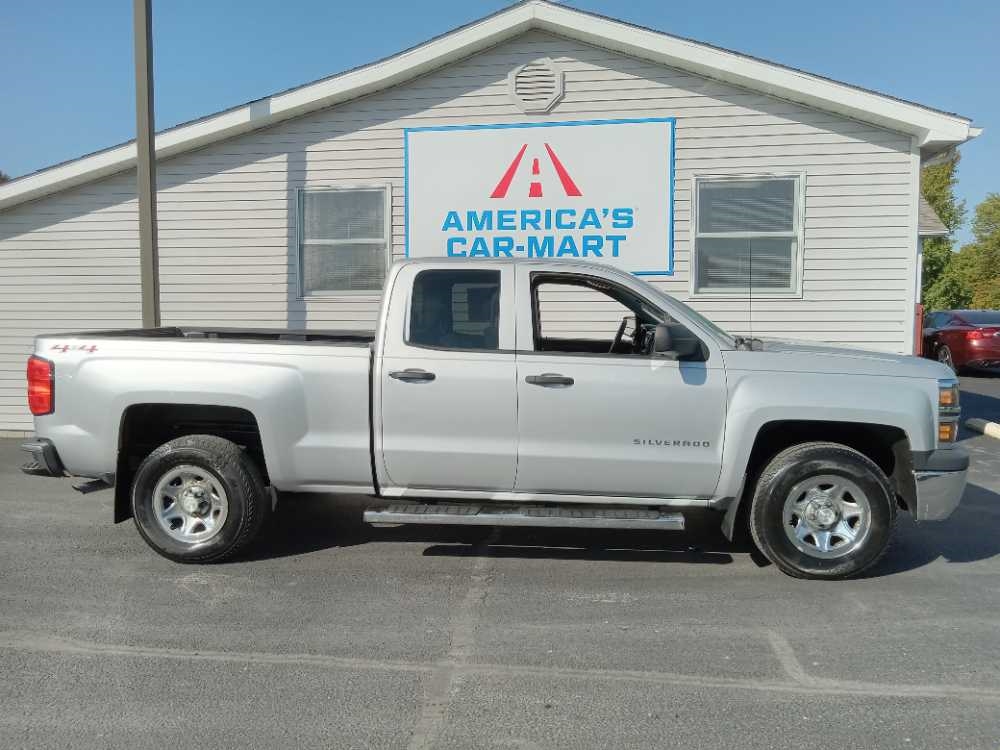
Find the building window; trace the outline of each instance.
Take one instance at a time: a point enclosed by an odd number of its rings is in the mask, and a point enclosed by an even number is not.
[[[801,241],[800,188],[801,177],[754,177],[750,178],[695,178],[694,289],[695,293],[746,293],[751,290],[767,294],[796,292],[798,288],[799,250]]]
[[[303,296],[362,292],[377,293],[382,289],[388,261],[391,208],[389,191],[386,186],[325,189],[303,189],[298,192],[298,207],[300,288]]]

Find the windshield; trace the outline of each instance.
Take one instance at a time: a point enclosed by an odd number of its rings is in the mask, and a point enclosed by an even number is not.
[[[672,305],[683,309],[684,314],[705,329],[712,333],[729,347],[735,347],[735,340],[733,336],[699,312],[649,283],[638,278],[650,295],[666,301],[668,308]]]
[[[698,311],[668,295],[664,295],[670,299],[676,304],[684,308],[685,313],[701,325],[714,333],[719,337],[725,341],[731,346],[735,346],[734,337]]]

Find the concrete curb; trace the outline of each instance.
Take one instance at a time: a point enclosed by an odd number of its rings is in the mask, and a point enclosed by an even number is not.
[[[965,421],[965,426],[972,430],[993,438],[1000,439],[1000,423],[985,420],[976,418],[970,418]]]

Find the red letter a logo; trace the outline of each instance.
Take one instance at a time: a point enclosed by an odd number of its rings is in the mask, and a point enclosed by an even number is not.
[[[582,193],[573,180],[549,144],[545,142],[544,146],[553,167],[567,197],[581,197]],[[506,170],[490,196],[492,198],[502,198],[506,197],[511,184],[527,149],[528,144],[524,143]],[[541,183],[534,179],[529,185],[529,197],[543,197]],[[534,177],[540,174],[538,159],[533,158],[531,172]]]

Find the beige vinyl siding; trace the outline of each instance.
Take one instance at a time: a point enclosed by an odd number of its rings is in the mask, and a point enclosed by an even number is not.
[[[134,180],[123,174],[92,186],[64,192],[0,212],[0,430],[31,431],[32,425],[25,401],[25,365],[36,335],[69,331],[139,326],[140,310],[136,217],[134,200],[129,211],[121,208],[122,194],[134,193]]]
[[[662,116],[676,117],[675,276],[654,282],[684,300],[689,297],[691,181],[694,174],[805,173],[805,216],[802,298],[753,299],[752,312],[745,298],[696,298],[691,304],[734,332],[819,340],[892,351],[908,351],[911,332],[916,230],[912,207],[916,191],[910,137],[595,47],[534,31],[398,87],[160,162],[158,173],[163,324],[370,328],[376,324],[379,295],[300,300],[297,288],[295,190],[305,186],[391,184],[393,254],[402,257],[404,231],[403,128],[414,126]],[[28,428],[30,421],[23,403],[23,365],[33,334],[50,331],[138,325],[139,303],[134,177],[123,174],[0,212],[0,359],[0,429]],[[565,72],[565,96],[547,115],[526,115],[509,100],[506,76],[513,67],[544,55],[553,59]],[[562,294],[558,305],[570,331],[574,320],[604,320],[582,295]]]

